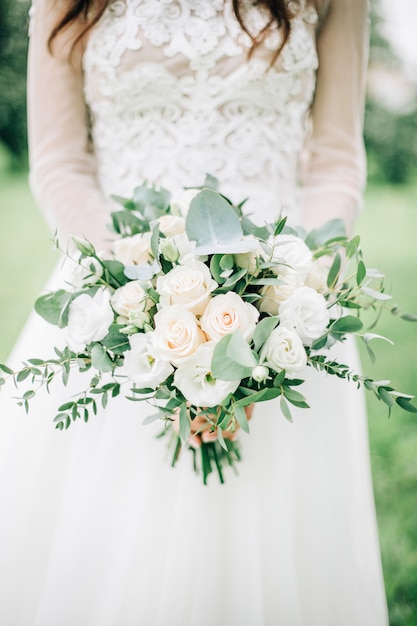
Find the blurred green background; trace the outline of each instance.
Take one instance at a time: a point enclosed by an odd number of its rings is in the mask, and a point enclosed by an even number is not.
[[[406,312],[417,313],[417,104],[416,90],[402,71],[401,63],[382,34],[378,4],[374,1],[372,9],[372,32],[369,91],[367,105],[365,130],[370,180],[365,200],[365,208],[357,225],[368,266],[381,268],[388,276],[387,284],[395,302]],[[27,1],[1,0],[0,7],[0,251],[0,265],[4,286],[0,293],[0,362],[4,361],[57,258],[48,232],[28,190],[25,115],[25,62],[27,50]],[[373,397],[368,397],[371,457],[386,588],[389,606],[391,626],[417,626],[417,417],[395,409],[388,420],[386,408]],[[375,346],[378,359],[374,366],[363,353],[363,370],[374,379],[390,377],[395,387],[417,395],[417,326],[386,314],[382,317],[378,332],[391,338],[395,343],[394,348],[382,342]],[[393,103],[382,87],[384,80],[386,84],[395,84]]]

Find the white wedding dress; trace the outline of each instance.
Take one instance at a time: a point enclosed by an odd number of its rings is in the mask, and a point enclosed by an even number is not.
[[[241,434],[243,457],[238,476],[226,471],[226,484],[220,487],[213,474],[207,488],[193,472],[188,452],[172,470],[163,442],[154,438],[159,427],[142,425],[148,406],[119,399],[85,424],[78,421],[62,434],[51,423],[57,407],[81,386],[77,378],[67,390],[58,384],[34,401],[29,417],[16,405],[10,386],[0,394],[0,625],[13,626],[386,626],[387,618],[370,473],[366,423],[362,395],[349,383],[308,371],[303,389],[312,409],[293,411],[294,423],[284,420],[275,401],[256,406],[249,435]],[[50,221],[63,233],[85,234],[100,247],[108,236],[105,229],[110,193],[127,195],[145,179],[175,190],[201,183],[208,171],[221,181],[223,191],[237,200],[250,197],[249,207],[258,222],[275,217],[283,207],[293,223],[317,224],[330,217],[341,216],[351,223],[359,204],[364,175],[361,123],[366,45],[366,3],[335,0],[320,31],[315,7],[302,3],[292,23],[291,35],[274,67],[268,65],[280,39],[271,34],[247,60],[250,43],[234,18],[229,0],[115,0],[69,63],[67,55],[71,31],[62,36],[54,57],[47,54],[46,41],[57,12],[52,0],[37,0],[33,19],[29,69],[30,142],[33,186]],[[53,345],[64,345],[60,332],[34,316],[29,321],[10,359],[15,364],[26,358],[52,355]],[[261,13],[252,7],[247,22],[256,32],[264,22]],[[340,357],[357,367],[355,352],[350,345],[339,348]],[[88,149],[85,101],[90,111],[93,152]],[[301,158],[309,124],[312,128],[306,157]],[[60,281],[59,269],[50,282],[54,288]],[[310,124],[306,120],[314,97]]]

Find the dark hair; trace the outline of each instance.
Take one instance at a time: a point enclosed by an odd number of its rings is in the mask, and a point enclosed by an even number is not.
[[[293,14],[288,5],[288,0],[254,0],[253,5],[267,10],[269,18],[266,25],[260,32],[255,34],[250,32],[245,24],[244,13],[244,0],[231,0],[235,15],[243,31],[248,34],[252,41],[251,53],[262,41],[271,28],[275,26],[281,29],[283,34],[281,46],[273,56],[272,63],[276,60],[290,33]],[[49,38],[49,47],[51,51],[53,42],[59,33],[80,19],[80,27],[72,45],[72,50],[84,36],[100,19],[108,5],[110,0],[73,0],[67,3],[69,7],[63,10],[62,16],[54,27]]]

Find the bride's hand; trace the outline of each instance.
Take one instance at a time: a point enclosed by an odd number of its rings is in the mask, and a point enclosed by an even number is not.
[[[211,431],[211,426],[204,415],[198,415],[191,421],[191,434],[188,440],[189,445],[195,448],[199,448],[202,443],[208,443],[217,440],[217,428]],[[240,427],[237,424],[237,428],[233,431],[226,430],[222,432],[225,439],[234,440]],[[251,420],[254,404],[245,407],[245,412],[248,420]],[[174,422],[174,428],[179,431],[179,419],[177,415]]]

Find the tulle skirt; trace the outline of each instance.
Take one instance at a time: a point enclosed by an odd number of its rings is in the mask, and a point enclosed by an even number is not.
[[[243,459],[236,475],[227,469],[225,486],[212,474],[206,487],[193,471],[190,453],[185,450],[176,469],[171,468],[164,441],[155,439],[161,425],[142,426],[143,418],[153,409],[144,403],[133,403],[119,398],[85,424],[79,421],[64,432],[55,431],[52,420],[58,406],[80,389],[81,380],[74,380],[68,389],[57,385],[34,401],[29,415],[16,405],[11,385],[0,394],[0,625],[9,626],[386,626],[387,618],[370,472],[366,421],[362,395],[353,384],[308,369],[302,390],[311,405],[311,410],[293,409],[293,424],[282,417],[277,400],[257,405],[250,424],[251,434],[240,433]],[[15,364],[25,358],[52,355],[53,345],[63,345],[61,333],[33,315],[22,334],[10,360]],[[338,347],[339,358],[357,368],[357,356],[353,344]]]

